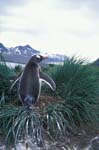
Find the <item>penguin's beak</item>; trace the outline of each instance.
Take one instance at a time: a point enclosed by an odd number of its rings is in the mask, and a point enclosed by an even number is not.
[[[46,55],[42,55],[42,60],[47,59],[49,57]]]

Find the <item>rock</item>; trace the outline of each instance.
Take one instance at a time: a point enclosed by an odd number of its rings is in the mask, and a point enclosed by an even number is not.
[[[90,140],[89,150],[99,150],[99,136],[94,137],[91,141]]]
[[[0,150],[5,150],[5,146],[4,145],[0,145]]]

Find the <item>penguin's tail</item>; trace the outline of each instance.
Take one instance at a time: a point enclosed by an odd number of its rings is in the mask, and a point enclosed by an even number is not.
[[[35,101],[35,97],[31,96],[32,95],[27,95],[24,100],[25,107],[26,105],[27,107],[27,108],[30,112],[32,109]]]

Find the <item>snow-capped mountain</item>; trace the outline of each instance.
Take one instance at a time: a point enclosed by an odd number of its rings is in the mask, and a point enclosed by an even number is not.
[[[0,44],[0,53],[7,53],[8,51],[8,50],[1,42]]]
[[[5,47],[1,42],[0,44],[0,53],[2,53],[4,57],[7,62],[23,63],[23,64],[27,63],[27,62],[30,58],[31,56],[36,54],[40,54],[40,51],[37,50],[33,48],[29,45],[22,46],[20,45],[21,46],[11,47],[9,48]],[[49,57],[46,61],[45,59],[45,63],[54,63],[63,62],[66,57],[67,56],[56,54],[50,54],[50,55],[48,54]]]
[[[39,54],[40,52],[34,49],[30,46],[28,45],[24,45],[26,46],[18,46],[9,48],[9,53],[14,54],[20,55],[31,56],[34,54]]]
[[[39,54],[41,52],[39,51],[34,49],[30,46],[28,45],[22,46],[18,46],[9,48],[5,47],[1,42],[0,44],[0,53],[9,54],[23,55],[27,56],[31,56],[35,54]]]

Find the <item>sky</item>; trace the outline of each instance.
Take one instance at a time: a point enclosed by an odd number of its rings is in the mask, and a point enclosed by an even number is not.
[[[55,53],[64,54],[68,56],[76,55],[82,57],[86,58],[90,60],[94,60],[98,58],[99,56],[99,0],[0,0],[0,42],[4,44],[4,45],[8,47],[12,47],[20,45],[26,45],[28,44],[34,48],[41,51],[42,52]]]

